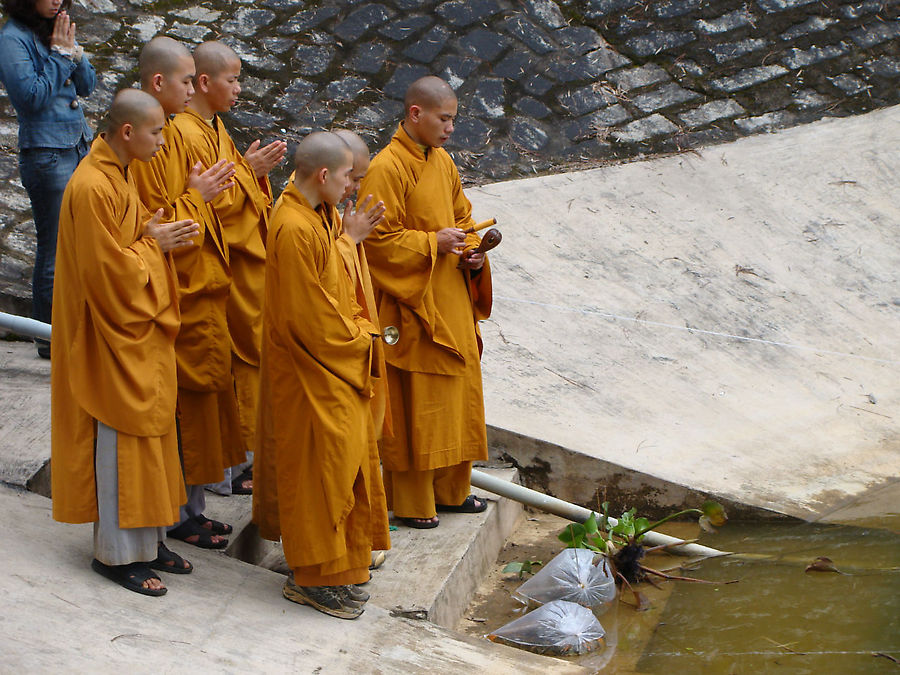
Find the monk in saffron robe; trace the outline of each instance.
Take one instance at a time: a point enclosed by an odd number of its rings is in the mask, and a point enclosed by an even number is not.
[[[233,187],[223,191],[210,202],[227,245],[232,282],[227,302],[227,319],[232,351],[232,360],[245,462],[253,451],[259,391],[259,366],[265,267],[265,243],[273,192],[267,175],[284,157],[287,145],[279,140],[261,148],[259,141],[254,141],[243,157],[239,154],[219,115],[227,111],[236,103],[240,90],[241,61],[231,48],[220,42],[204,42],[193,53],[196,70],[195,93],[186,111],[174,117],[173,127],[182,137],[192,159],[208,167],[223,159],[234,164]],[[249,493],[250,484],[240,475],[234,483],[237,493]]]
[[[457,112],[457,98],[445,81],[429,75],[411,84],[405,99],[406,115],[388,146],[376,155],[361,185],[361,191],[385,202],[385,221],[376,227],[364,244],[376,293],[381,324],[397,326],[401,337],[397,345],[385,347],[393,436],[382,439],[381,456],[389,507],[407,526],[424,529],[438,526],[437,511],[477,512],[485,510],[487,503],[469,494],[472,461],[488,458],[480,366],[481,340],[477,321],[489,317],[492,300],[490,270],[484,255],[473,252],[480,238],[462,231],[473,224],[470,203],[463,193],[457,169],[448,153],[440,147],[449,139]]]
[[[176,368],[174,345],[179,326],[176,280],[166,252],[190,245],[198,226],[188,220],[162,224],[162,211],[151,217],[141,203],[128,167],[133,160],[148,161],[163,144],[164,111],[151,95],[128,88],[116,96],[109,111],[107,132],[95,140],[89,153],[75,171],[63,195],[54,294],[53,339],[68,348],[55,354],[51,366],[53,515],[56,520],[73,523],[94,522],[94,570],[133,591],[148,595],[164,595],[166,588],[150,568],[183,572],[158,557],[165,527],[176,521],[185,496],[178,455],[175,424]]]
[[[268,238],[262,362],[262,400],[254,492],[254,519],[263,537],[282,540],[285,556],[292,573],[282,589],[286,598],[340,618],[353,619],[361,615],[368,594],[355,585],[367,582],[372,547],[389,548],[387,510],[374,504],[381,489],[379,474],[372,471],[371,458],[376,451],[370,401],[378,371],[373,348],[377,331],[355,300],[355,291],[335,245],[338,224],[335,204],[342,199],[352,167],[352,155],[343,140],[329,132],[316,132],[303,139],[295,152],[295,181],[289,184],[275,206]]]
[[[361,306],[363,315],[373,323],[378,331],[382,330],[377,315],[377,306],[374,299],[374,291],[362,242],[382,220],[385,209],[383,202],[375,202],[370,194],[363,198],[358,195],[359,186],[368,169],[370,162],[370,153],[365,141],[356,133],[346,129],[339,129],[334,131],[349,147],[353,155],[353,166],[348,187],[343,198],[344,210],[340,220],[340,235],[336,241],[337,248],[343,259],[345,267],[356,289],[356,301]],[[391,422],[386,381],[383,377],[376,380],[371,405],[376,439],[380,441],[384,434],[391,434]],[[375,357],[378,363],[379,372],[385,373],[385,365],[383,345],[380,341],[375,343]],[[385,562],[386,554],[381,550],[373,550],[370,569],[378,568]],[[371,499],[375,509],[376,499],[378,508],[387,511],[385,494],[381,491]],[[373,472],[380,474],[381,467],[377,447],[370,459]],[[377,487],[382,487],[382,481],[377,481]]]
[[[169,536],[205,548],[223,548],[228,542],[223,536],[232,530],[231,526],[205,517],[205,484],[220,481],[226,468],[243,461],[236,396],[231,366],[231,348],[226,316],[226,305],[231,284],[228,253],[218,221],[208,203],[228,187],[234,166],[221,159],[205,171],[202,162],[194,158],[168,118],[163,131],[166,144],[149,163],[133,162],[130,168],[143,203],[152,213],[160,208],[176,219],[191,219],[202,226],[194,246],[172,252],[178,283],[181,325],[175,345],[178,380],[177,414],[181,457],[188,498],[177,524],[169,532]],[[184,111],[194,92],[193,81],[195,70],[192,56],[184,46],[169,37],[156,37],[143,48],[139,60],[142,89],[155,97],[168,117]]]

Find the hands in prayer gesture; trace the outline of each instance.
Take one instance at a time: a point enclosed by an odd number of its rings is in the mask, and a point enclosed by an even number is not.
[[[198,191],[205,202],[210,202],[223,191],[234,186],[234,181],[226,182],[235,174],[234,163],[221,159],[204,172],[202,163],[198,161],[192,169],[188,177],[188,187]]]
[[[353,200],[348,200],[342,216],[343,231],[351,237],[356,244],[360,243],[367,237],[378,224],[384,220],[383,216],[385,212],[384,202],[380,201],[372,205],[373,195],[367,195],[355,209]]]
[[[145,225],[144,234],[155,239],[163,252],[168,252],[174,249],[193,245],[192,238],[198,235],[199,225],[191,220],[185,220],[163,223],[163,210],[161,207]]]
[[[244,158],[258,177],[264,177],[276,166],[281,163],[285,156],[287,148],[287,144],[283,141],[275,141],[265,146],[261,147],[261,142],[257,140],[252,142],[245,154]]]
[[[60,11],[56,16],[50,40],[51,49],[55,47],[59,48],[70,53],[74,51],[75,47],[75,38],[76,24],[71,21],[66,11]]]

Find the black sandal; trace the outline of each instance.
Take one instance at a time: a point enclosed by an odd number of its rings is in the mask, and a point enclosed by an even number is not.
[[[198,514],[192,518],[202,527],[213,534],[218,535],[228,535],[232,533],[233,529],[231,525],[214,520],[208,518],[202,514]],[[206,526],[210,523],[209,527]]]
[[[456,506],[452,505],[436,505],[436,511],[463,513],[479,513],[485,511],[487,507],[487,500],[483,498],[476,498],[474,494],[470,494],[461,505]],[[476,501],[480,503],[476,506]]]
[[[432,529],[437,527],[440,523],[439,519],[412,518],[410,517],[398,517],[398,520],[408,527],[416,529]]]
[[[150,568],[175,574],[188,574],[193,571],[193,567],[191,563],[187,561],[178,554],[167,548],[163,542],[158,542],[158,555],[156,559],[148,564]]]
[[[142,583],[150,579],[160,579],[157,575],[153,573],[145,562],[138,562],[122,565],[107,565],[93,558],[91,566],[94,571],[127,589],[134,592],[150,596],[162,596],[167,592],[168,588],[153,589],[144,587]]]
[[[211,540],[214,535],[211,531],[204,528],[195,520],[189,518],[172,530],[168,531],[167,536],[204,549],[224,549],[228,544],[228,540],[226,539],[216,543]],[[195,535],[199,536],[196,542],[187,541],[188,538]]]
[[[238,476],[232,479],[231,486],[232,490],[232,494],[243,495],[248,495],[252,494],[252,488],[243,487],[243,481],[252,481],[253,477],[252,466],[246,469]]]

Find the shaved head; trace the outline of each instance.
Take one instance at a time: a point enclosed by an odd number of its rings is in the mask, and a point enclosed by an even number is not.
[[[130,124],[135,127],[141,126],[156,114],[162,117],[164,112],[158,101],[152,95],[137,89],[129,88],[119,91],[115,96],[107,115],[108,124],[107,129],[108,134],[114,134],[126,124]]]
[[[335,133],[329,132],[312,132],[302,139],[298,145],[294,157],[295,170],[297,179],[302,181],[320,169],[326,168],[334,172],[343,165],[353,162],[353,153],[345,141]]]
[[[214,77],[236,62],[240,63],[240,59],[233,49],[221,42],[209,41],[201,44],[194,50],[193,55],[197,76],[204,74]]]
[[[345,142],[352,152],[354,159],[359,158],[369,158],[369,149],[365,142],[359,135],[352,131],[345,129],[339,129],[332,132],[339,137]]]
[[[411,106],[416,105],[425,109],[435,108],[449,100],[456,101],[456,96],[453,90],[447,82],[436,76],[425,76],[412,83],[407,90],[404,101],[407,114]]]
[[[191,58],[190,52],[184,45],[169,37],[160,36],[154,38],[144,46],[140,54],[139,61],[140,79],[142,86],[146,87],[155,74],[161,74],[166,77],[171,77],[181,67],[185,60]]]

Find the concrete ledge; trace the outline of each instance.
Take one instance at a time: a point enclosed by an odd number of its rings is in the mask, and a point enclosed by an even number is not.
[[[50,444],[50,361],[39,358],[32,342],[0,342],[0,440],[0,483],[24,488],[49,496],[50,490],[49,470]]]
[[[523,513],[522,504],[474,489],[474,494],[489,497],[488,510],[479,514],[440,513],[440,527],[429,530],[417,530],[401,525],[391,533],[392,547],[383,566],[373,573],[373,581],[367,588],[371,595],[371,602],[388,609],[393,615],[428,621],[451,629],[457,624],[479,584],[494,565],[507,537],[513,532]],[[284,574],[288,571],[280,545],[259,539],[252,523],[244,535],[238,538],[235,552],[243,559]],[[508,480],[517,481],[517,472],[513,469],[482,469]]]
[[[487,429],[490,449],[492,459],[511,463],[518,468],[521,484],[538,491],[597,511],[602,501],[609,501],[614,511],[636,506],[645,517],[659,518],[678,510],[697,507],[708,499],[714,499],[723,505],[731,520],[783,520],[792,518],[780,512],[775,504],[768,508],[742,503],[721,494],[700,491],[647,473],[625,468],[620,465],[548,442],[489,425]]]
[[[474,671],[493,673],[583,673],[587,671],[567,663],[458,635],[431,623],[396,617],[371,603],[359,621],[341,621],[284,600],[281,596],[282,576],[212,551],[204,551],[176,542],[171,545],[196,565],[192,575],[163,575],[170,592],[162,598],[148,598],[122,589],[91,571],[91,525],[62,525],[51,520],[49,500],[27,492],[0,487],[0,537],[5,544],[0,550],[0,590],[6,602],[0,617],[0,647],[4,670],[36,673],[70,671],[150,673],[167,672],[277,673],[294,672],[339,673],[456,673]]]

